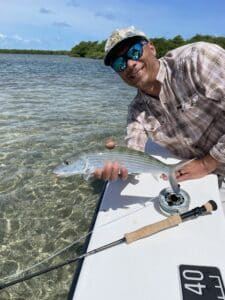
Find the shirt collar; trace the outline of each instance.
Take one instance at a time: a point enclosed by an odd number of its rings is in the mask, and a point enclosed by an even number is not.
[[[166,74],[166,70],[163,59],[161,59],[163,58],[159,59],[160,65],[158,73],[156,79],[158,81],[162,84],[164,80]]]

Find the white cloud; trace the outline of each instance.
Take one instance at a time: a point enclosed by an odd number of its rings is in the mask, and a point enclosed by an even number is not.
[[[23,41],[24,39],[20,36],[16,34],[12,36],[12,38],[18,41]]]
[[[11,36],[7,36],[1,33],[0,34],[0,40],[4,41],[5,43],[9,43],[9,44],[13,42],[17,42],[19,46],[20,45],[31,44],[33,43],[38,44],[42,43],[41,39],[35,38],[30,39],[26,38],[23,37],[17,34],[15,34]]]
[[[7,36],[1,33],[0,34],[0,39],[4,40],[5,38],[6,40]]]
[[[10,37],[8,37],[8,40],[13,40],[21,43],[21,44],[25,43],[23,44],[34,43],[41,43],[41,40],[37,38],[27,39],[29,38],[24,38],[17,34],[13,35],[10,39]]]

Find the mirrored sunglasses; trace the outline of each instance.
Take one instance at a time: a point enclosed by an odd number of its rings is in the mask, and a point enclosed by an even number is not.
[[[127,63],[128,59],[137,60],[142,56],[143,52],[143,46],[149,42],[143,40],[131,46],[124,55],[118,57],[112,62],[111,66],[117,73],[124,71],[127,67]]]

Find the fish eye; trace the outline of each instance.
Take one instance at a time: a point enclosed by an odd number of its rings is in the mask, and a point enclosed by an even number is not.
[[[66,165],[69,165],[71,162],[70,161],[66,159],[66,161],[65,159],[63,163]]]

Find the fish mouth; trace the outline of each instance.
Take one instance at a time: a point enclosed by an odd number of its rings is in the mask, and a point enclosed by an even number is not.
[[[57,168],[53,170],[53,175],[57,177],[59,177],[65,174],[57,170]]]

